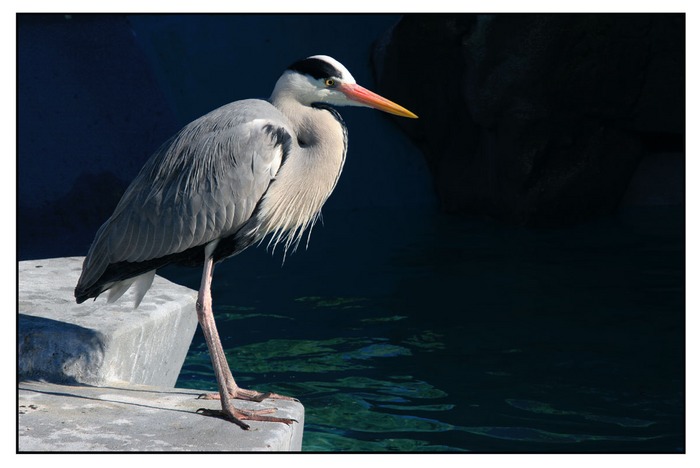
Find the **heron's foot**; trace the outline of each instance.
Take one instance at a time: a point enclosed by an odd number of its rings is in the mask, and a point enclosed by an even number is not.
[[[230,393],[231,398],[249,401],[260,402],[266,399],[274,399],[298,402],[299,400],[295,398],[269,392],[260,392],[253,390],[244,389],[237,387],[236,390]],[[217,400],[221,399],[220,393],[209,393],[205,394],[199,395],[198,399]]]
[[[198,409],[196,412],[207,416],[216,417],[227,420],[236,424],[246,431],[251,428],[243,420],[283,423],[289,425],[297,421],[293,419],[270,416],[265,415],[275,412],[276,408],[271,408],[260,410],[244,410],[235,408],[232,405],[228,408],[222,406],[222,410],[215,410],[203,408]]]

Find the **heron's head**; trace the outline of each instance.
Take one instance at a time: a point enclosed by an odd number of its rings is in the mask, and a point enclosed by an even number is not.
[[[399,105],[372,92],[358,85],[350,72],[339,62],[331,57],[323,55],[316,55],[298,61],[293,64],[285,71],[276,84],[273,95],[281,92],[293,95],[296,100],[305,105],[311,105],[315,103],[323,103],[341,106],[357,106],[368,107],[404,117],[417,118],[416,115]]]

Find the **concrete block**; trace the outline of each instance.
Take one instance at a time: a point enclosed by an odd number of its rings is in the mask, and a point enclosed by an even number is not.
[[[106,387],[70,386],[39,382],[19,382],[19,452],[46,451],[150,451],[301,451],[305,410],[299,402],[280,400],[266,400],[260,403],[235,401],[237,407],[247,409],[277,408],[275,415],[295,419],[298,423],[288,424],[250,421],[251,429],[246,431],[228,421],[195,413],[198,409],[204,407],[212,409],[220,408],[220,401],[196,399],[200,391],[185,389],[167,389],[143,386],[114,386]]]
[[[174,387],[197,325],[195,309],[196,292],[157,276],[138,309],[133,309],[133,292],[128,292],[115,304],[107,304],[105,297],[79,304],[74,303],[73,291],[82,267],[83,257],[67,257],[19,262],[19,327],[18,346],[20,379],[39,379],[59,383],[75,383],[105,386],[124,382],[164,387]]]

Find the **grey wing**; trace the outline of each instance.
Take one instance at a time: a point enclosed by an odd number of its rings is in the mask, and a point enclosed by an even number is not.
[[[88,285],[97,281],[109,264],[120,262],[142,262],[183,251],[235,233],[249,218],[279,169],[286,154],[291,140],[286,119],[271,105],[263,101],[250,100],[229,104],[189,124],[159,150],[147,163],[125,193],[111,217],[100,229],[85,261],[79,285]]]

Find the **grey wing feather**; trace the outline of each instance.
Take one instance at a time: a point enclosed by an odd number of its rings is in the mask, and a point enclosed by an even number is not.
[[[287,119],[268,102],[256,100],[245,100],[224,106],[194,121],[185,127],[152,156],[126,191],[112,215],[99,230],[85,261],[79,285],[89,285],[97,281],[109,264],[123,261],[140,262],[183,251],[234,233],[247,221],[279,168],[286,149],[273,135],[281,130],[291,132]]]

